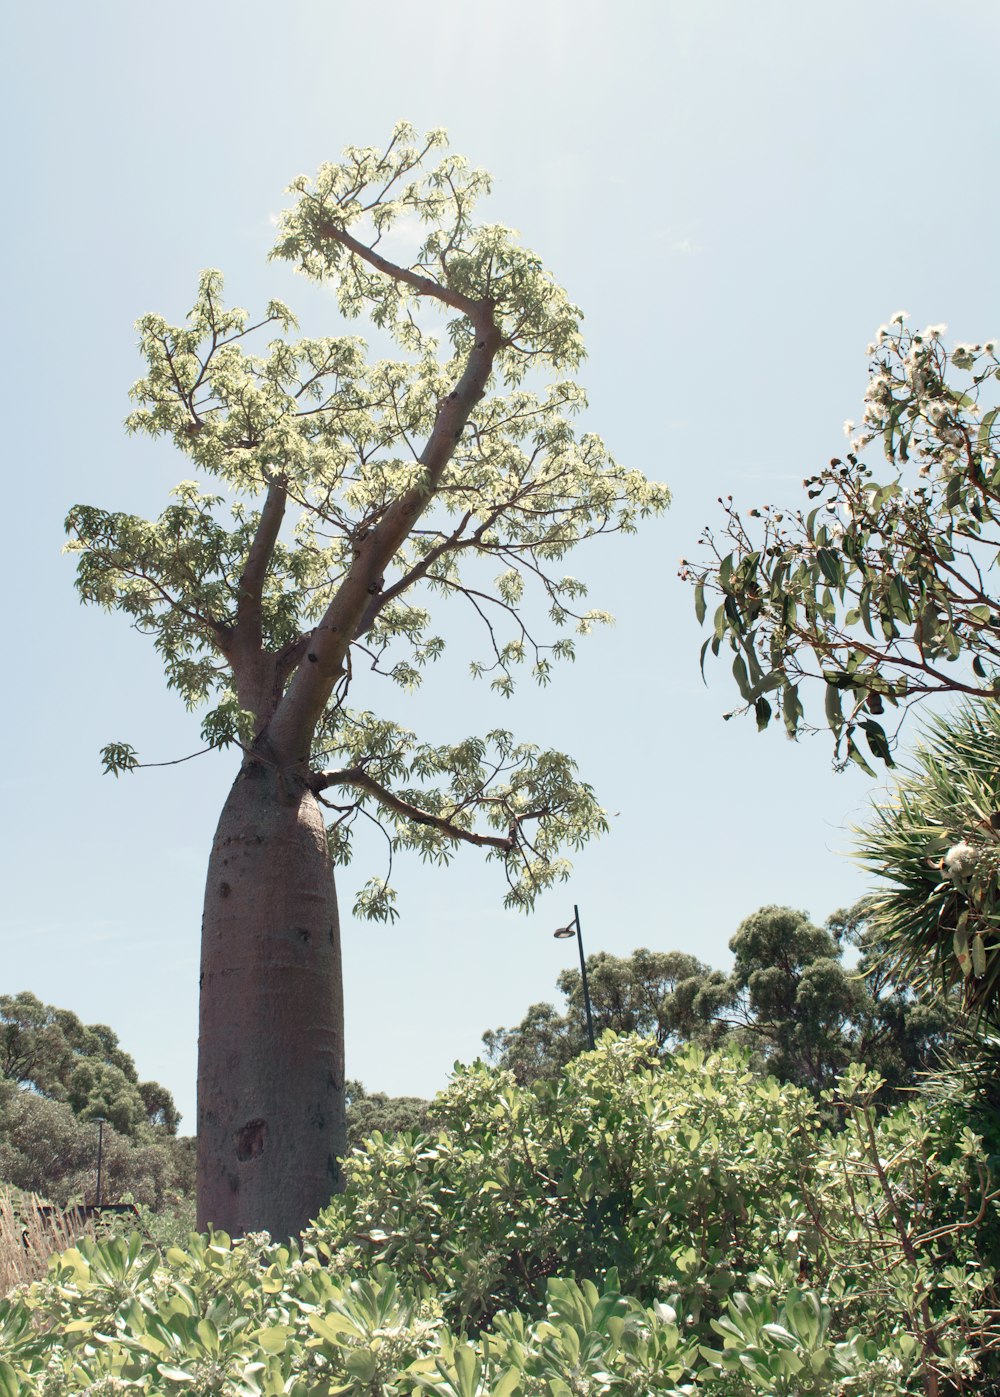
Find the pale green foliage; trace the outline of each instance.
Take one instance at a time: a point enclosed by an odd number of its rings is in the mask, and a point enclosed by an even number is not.
[[[447,865],[455,851],[455,838],[448,830],[461,829],[474,836],[477,822],[502,837],[516,826],[520,833],[517,860],[505,849],[486,846],[486,858],[503,860],[509,884],[506,905],[529,907],[540,890],[568,877],[570,864],[558,854],[561,848],[579,849],[591,834],[607,830],[607,821],[589,786],[575,779],[575,764],[561,753],[515,743],[511,733],[500,729],[456,743],[434,746],[419,742],[413,732],[370,714],[342,710],[334,715],[337,726],[327,737],[331,750],[355,764],[382,787],[390,787],[406,809],[382,813],[391,852],[401,848],[414,849],[424,861]],[[378,798],[361,793],[329,826],[330,848],[337,863],[350,861],[349,831],[358,816],[379,808]],[[358,898],[355,913],[387,921],[396,918],[391,889],[380,879],[371,880]],[[424,821],[421,814],[447,821],[447,829]]]
[[[290,187],[302,196],[294,208],[284,215],[274,255],[292,261],[317,280],[335,280],[340,308],[351,319],[366,311],[406,349],[420,349],[427,338],[414,321],[414,303],[420,288],[397,281],[387,288],[384,277],[353,252],[322,236],[326,225],[352,230],[367,246],[386,238],[390,243],[394,227],[419,228],[424,238],[409,268],[414,274],[443,281],[451,293],[473,300],[489,299],[506,341],[498,366],[506,383],[518,384],[530,367],[576,368],[585,354],[579,330],[580,312],[552,280],[536,255],[518,245],[514,232],[497,224],[478,225],[472,220],[477,201],[490,191],[490,177],[457,154],[446,153],[432,169],[423,168],[426,157],[446,147],[446,134],[439,129],[428,134],[420,145],[414,127],[400,122],[386,151],[349,146],[341,163],[323,165],[313,181],[302,175]],[[472,330],[463,316],[449,322],[449,336],[458,354],[470,348]]]
[[[862,426],[849,451],[803,484],[817,504],[807,511],[770,505],[741,512],[727,499],[725,537],[703,536],[708,562],[682,565],[682,576],[694,582],[698,619],[706,620],[710,591],[721,597],[701,656],[728,648],[742,701],[763,729],[773,716],[770,695],[780,700],[785,729],[794,736],[806,722],[799,683],[811,679],[825,696],[825,721],[835,736],[838,753],[872,773],[859,739],[874,757],[892,765],[892,737],[877,719],[889,707],[903,707],[928,694],[953,692],[1000,697],[1000,639],[994,573],[1000,556],[1000,365],[995,342],[944,348],[941,326],[911,333],[901,312],[868,346],[869,378]],[[886,475],[863,463],[858,452],[880,440],[889,466]]]
[[[136,749],[127,743],[109,743],[101,750],[101,758],[105,774],[111,774],[117,778],[121,772],[135,770],[140,766]]]
[[[633,532],[638,520],[667,506],[668,491],[615,461],[600,438],[571,424],[586,398],[570,375],[583,358],[579,312],[533,254],[506,227],[474,221],[475,202],[490,189],[487,177],[444,149],[444,133],[434,131],[420,144],[406,124],[397,127],[387,151],[348,148],[341,162],[294,181],[274,252],[311,278],[334,283],[344,316],[366,315],[399,346],[403,358],[371,360],[358,337],[290,338],[296,321],[286,306],[273,301],[253,324],[247,311],[224,306],[221,273],[203,272],[194,306],[182,325],[148,314],[138,323],[146,373],[133,387],[129,430],[169,438],[213,486],[184,482],[155,522],[79,504],[66,519],[82,600],[123,611],[156,642],[168,680],[189,707],[210,706],[201,731],[207,743],[252,745],[262,734],[369,534],[408,491],[425,505],[377,586],[316,736],[314,763],[364,764],[388,774],[381,717],[344,711],[354,661],[410,691],[446,646],[432,604],[459,597],[484,624],[487,654],[470,658],[471,671],[508,696],[524,666],[544,684],[555,660],[574,658],[574,635],[611,620],[605,612],[583,607],[586,584],[554,568],[578,543],[608,532]],[[510,831],[510,814],[539,805],[537,831],[525,842],[517,822],[507,860],[513,900],[523,905],[566,870],[558,852],[602,830],[605,818],[566,757],[505,739],[490,787],[473,789],[492,757],[463,760],[460,749],[420,746],[406,733],[393,775],[408,784],[401,798],[470,832],[480,817],[487,829]],[[429,475],[425,446],[476,342],[479,311],[486,307],[500,336],[491,378],[439,474]],[[434,858],[446,855],[447,836],[399,813],[389,837]],[[270,541],[259,598],[249,580],[271,510],[283,518],[282,536]],[[388,916],[389,894],[375,879],[359,897],[359,911]],[[104,751],[105,768],[116,773],[138,764],[131,745],[113,742]],[[424,324],[426,306],[451,314],[444,352]],[[262,658],[252,681],[239,682],[249,636]],[[332,835],[337,857],[346,858],[344,823]],[[536,604],[553,635],[536,636]],[[425,789],[421,778],[442,775],[448,784]],[[253,637],[248,630],[247,608],[259,610]]]

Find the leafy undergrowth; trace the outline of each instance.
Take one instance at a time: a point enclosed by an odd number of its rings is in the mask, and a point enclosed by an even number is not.
[[[691,1051],[661,1063],[640,1040],[607,1038],[555,1082],[518,1089],[506,1074],[478,1066],[462,1070],[434,1107],[444,1129],[436,1135],[377,1138],[350,1164],[348,1188],[294,1246],[276,1246],[263,1236],[192,1235],[183,1247],[156,1247],[138,1236],[85,1241],[53,1258],[46,1277],[0,1301],[0,1395],[117,1392],[321,1395],[437,1392],[444,1397],[569,1397],[573,1394],[884,1394],[989,1392],[998,1308],[989,1249],[997,1234],[996,1199],[980,1145],[956,1111],[912,1107],[880,1121],[870,1107],[878,1083],[855,1070],[842,1081],[837,1105],[845,1127],[829,1132],[804,1093],[753,1077],[739,1056]]]

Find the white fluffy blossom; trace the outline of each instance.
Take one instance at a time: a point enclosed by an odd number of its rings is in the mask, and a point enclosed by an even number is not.
[[[974,871],[978,860],[978,851],[966,841],[962,840],[948,849],[942,862],[942,871],[945,877],[953,881],[966,878]]]

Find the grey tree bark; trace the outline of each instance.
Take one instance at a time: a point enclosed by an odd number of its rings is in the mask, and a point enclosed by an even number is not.
[[[281,1241],[296,1235],[341,1186],[340,1159],[345,1151],[343,1007],[340,934],[333,874],[320,805],[303,781],[249,756],[224,805],[210,856],[204,908],[200,993],[198,1112],[198,1227],[216,1226],[235,1236],[264,1228]]]

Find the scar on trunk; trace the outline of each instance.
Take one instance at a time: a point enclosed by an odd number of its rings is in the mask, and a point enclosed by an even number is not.
[[[239,1161],[244,1162],[259,1156],[264,1150],[267,1132],[267,1123],[262,1119],[255,1119],[248,1122],[235,1133],[234,1138],[236,1154]]]

